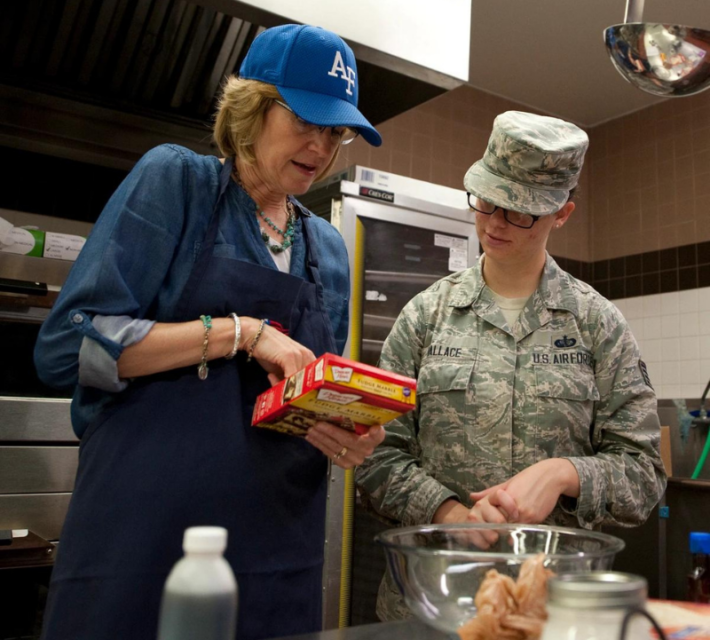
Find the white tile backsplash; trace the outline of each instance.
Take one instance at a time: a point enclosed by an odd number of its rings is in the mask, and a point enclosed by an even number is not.
[[[700,352],[700,339],[697,335],[692,337],[683,337],[679,339],[679,354],[681,362],[688,361],[697,360]]]
[[[680,361],[663,361],[661,369],[661,385],[669,385],[681,383],[680,366]]]
[[[631,330],[637,341],[645,338],[644,323],[644,318],[638,318],[628,319],[627,317],[627,321]]]
[[[710,357],[705,356],[705,358],[700,360],[700,375],[701,381],[705,385],[710,378]]]
[[[633,298],[625,299],[626,305],[626,314],[624,314],[627,320],[634,320],[643,319],[644,311],[644,297],[635,297]]]
[[[683,362],[680,371],[680,381],[682,385],[693,385],[698,383],[700,376],[700,370],[699,361],[693,361]]]
[[[643,300],[643,316],[646,317],[661,316],[661,294],[656,294],[654,295],[643,296],[638,299]]]
[[[661,317],[661,338],[674,338],[680,336],[680,316],[677,314],[673,315],[669,315]]]
[[[684,398],[689,399],[700,397],[710,377],[710,288],[699,289],[631,298],[613,301],[620,309],[626,318],[640,348],[642,357],[647,364],[650,377],[660,399]]]
[[[677,315],[679,312],[679,292],[673,292],[666,294],[661,294],[661,316]]]
[[[673,399],[682,397],[682,389],[681,385],[665,385],[661,387],[661,392],[656,388],[658,398],[664,398]]]
[[[680,335],[685,337],[690,336],[699,336],[699,313],[690,311],[680,316]]]
[[[667,338],[657,341],[661,343],[661,361],[665,362],[672,361],[677,361],[681,360],[680,345],[680,338]]]
[[[644,317],[644,339],[656,339],[662,337],[661,332],[661,316],[653,316],[651,317]]]
[[[698,289],[693,289],[691,290],[683,291],[679,292],[679,312],[698,312]]]
[[[647,363],[651,363],[662,362],[662,340],[658,339],[651,340],[643,340],[642,358]]]

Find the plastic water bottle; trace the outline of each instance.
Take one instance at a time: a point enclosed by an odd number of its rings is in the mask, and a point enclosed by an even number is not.
[[[235,640],[237,604],[237,584],[231,568],[223,556],[227,541],[227,530],[220,527],[195,527],[186,529],[183,542],[184,557],[176,563],[165,584],[161,605],[158,640]]]
[[[710,533],[691,532],[689,537],[690,547],[690,551],[692,555],[692,568],[688,578],[688,600],[693,602],[704,603],[710,603]]]

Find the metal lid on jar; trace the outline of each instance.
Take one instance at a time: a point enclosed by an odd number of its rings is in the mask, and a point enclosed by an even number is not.
[[[550,578],[548,582],[548,604],[560,607],[574,609],[603,609],[626,608],[645,605],[647,594],[647,582],[643,577],[631,574],[608,571],[597,571],[588,573],[566,574]]]

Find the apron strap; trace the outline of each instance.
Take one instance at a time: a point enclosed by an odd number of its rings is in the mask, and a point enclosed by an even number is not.
[[[324,287],[321,280],[318,265],[318,255],[315,243],[310,241],[309,234],[309,225],[308,216],[302,216],[302,230],[306,248],[306,268],[312,280],[316,287],[316,300],[325,321],[325,327],[329,328],[328,335],[328,351],[334,354],[338,355],[334,335],[334,329],[331,324],[325,305],[324,298]]]
[[[233,158],[226,158],[222,167],[219,178],[219,191],[210,219],[207,231],[187,282],[183,289],[176,313],[177,318],[187,319],[186,314],[186,308],[193,294],[197,290],[201,283],[208,264],[213,252],[213,248],[219,228],[220,212],[219,206],[229,185],[231,177],[233,164]]]

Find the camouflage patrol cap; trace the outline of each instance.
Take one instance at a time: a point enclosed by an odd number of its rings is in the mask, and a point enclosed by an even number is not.
[[[589,142],[587,134],[577,126],[559,119],[522,112],[508,111],[496,117],[484,157],[470,168],[464,178],[464,185],[467,191],[475,196],[500,207],[534,215],[547,215],[557,212],[567,202],[570,190],[577,185],[584,158]]]

